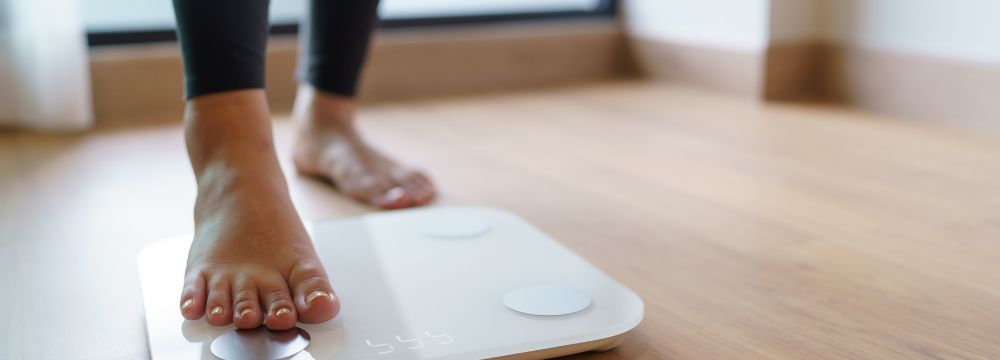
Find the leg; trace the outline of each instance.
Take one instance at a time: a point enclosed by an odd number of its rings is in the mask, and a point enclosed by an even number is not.
[[[355,99],[356,87],[376,19],[377,0],[335,1],[311,0],[309,14],[301,27],[302,41],[302,53],[300,57],[300,86],[296,100],[294,116],[298,124],[299,132],[294,157],[295,166],[302,173],[331,181],[344,193],[364,202],[383,208],[401,208],[426,204],[434,197],[434,188],[427,176],[417,171],[401,166],[366,143],[355,127],[354,120],[357,103]]]
[[[196,229],[189,255],[180,305],[182,315],[190,320],[205,316],[209,323],[216,325],[234,323],[240,328],[255,328],[263,322],[271,329],[288,329],[298,322],[320,322],[332,318],[340,309],[326,276],[290,199],[272,142],[271,121],[263,89],[265,48],[267,39],[267,0],[174,0],[185,64],[187,94],[185,124],[188,151],[198,186],[198,194],[194,212]]]

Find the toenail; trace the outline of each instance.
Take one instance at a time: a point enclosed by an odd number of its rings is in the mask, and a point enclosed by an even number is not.
[[[276,311],[274,317],[278,317],[291,313],[291,310],[289,308],[283,307]]]
[[[311,292],[306,298],[306,300],[307,304],[311,304],[314,300],[320,297],[325,297],[332,301],[334,298],[331,294],[325,291],[319,290],[318,290]]]
[[[193,299],[188,299],[184,301],[181,307],[182,310],[186,310],[192,306],[193,304]]]
[[[223,308],[220,306],[214,306],[210,312],[210,316],[212,316],[223,313]]]
[[[239,317],[241,318],[245,317],[248,314],[252,312],[252,311],[253,310],[248,308],[241,311],[240,310]]]
[[[400,199],[406,194],[405,190],[401,187],[395,187],[387,191],[383,196],[383,202],[392,202]]]

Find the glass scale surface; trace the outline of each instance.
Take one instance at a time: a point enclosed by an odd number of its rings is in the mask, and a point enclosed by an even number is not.
[[[595,350],[607,350],[618,344],[625,333],[639,324],[643,315],[643,303],[636,294],[517,216],[497,209],[473,207],[442,207],[376,213],[359,218],[315,222],[311,229],[314,245],[343,304],[338,317],[322,324],[298,324],[311,338],[306,348],[289,359],[476,359],[495,358],[526,359],[545,358]],[[211,326],[202,319],[188,322],[180,316],[178,305],[190,236],[166,240],[149,246],[140,254],[138,262],[152,359],[218,359],[211,349],[212,342],[235,329],[231,326]]]

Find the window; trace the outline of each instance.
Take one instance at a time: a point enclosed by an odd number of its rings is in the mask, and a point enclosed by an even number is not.
[[[380,10],[383,27],[400,27],[456,24],[579,17],[606,17],[614,15],[615,0],[382,0]],[[171,0],[81,0],[81,10],[91,46],[141,42],[174,40],[174,18]],[[270,15],[274,33],[295,33],[296,24],[305,6],[305,0],[271,0]]]

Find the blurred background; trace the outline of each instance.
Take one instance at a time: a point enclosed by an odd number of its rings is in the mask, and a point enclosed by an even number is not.
[[[878,358],[1000,358],[1000,262],[1000,0],[383,0],[379,24],[361,86],[360,128],[379,149],[430,172],[442,193],[434,205],[486,205],[518,213],[637,292],[646,302],[646,320],[613,352],[577,356],[588,359]],[[135,255],[150,242],[191,233],[195,186],[182,142],[183,77],[170,0],[0,0],[0,290],[0,359],[148,358]],[[362,215],[373,210],[341,196],[327,185],[296,174],[287,163],[293,132],[288,116],[295,93],[296,33],[303,0],[272,0],[267,82],[278,147],[296,206],[306,221]]]
[[[998,86],[996,65],[1000,60],[1000,32],[990,16],[1000,10],[996,1],[980,0],[910,2],[902,0],[753,0],[749,1],[629,0],[493,0],[476,2],[385,0],[380,9],[382,23],[365,89],[368,100],[501,90],[611,78],[644,78],[703,87],[764,100],[814,100],[829,101],[981,131],[997,131],[1000,112],[993,100]],[[180,104],[175,101],[180,79],[170,1],[78,0],[21,1],[5,0],[0,78],[5,85],[0,117],[6,126],[26,128],[86,128],[97,118],[110,122],[142,116],[176,115]],[[286,109],[293,85],[294,35],[305,4],[300,0],[275,0],[270,9],[275,38],[269,60],[273,106]],[[442,83],[430,88],[425,85],[429,78],[443,78]],[[124,75],[135,71],[146,73],[139,78]]]
[[[380,18],[388,20],[507,14],[520,14],[546,12],[589,12],[598,10],[602,5],[602,0],[542,0],[538,1],[518,0],[488,0],[473,2],[450,0],[431,0],[427,1],[407,0],[389,0],[382,2],[380,9]],[[81,0],[81,16],[88,31],[98,33],[170,29],[174,27],[173,7],[169,1]],[[306,2],[298,0],[271,0],[271,22],[276,25],[291,25],[298,22],[306,8]]]

